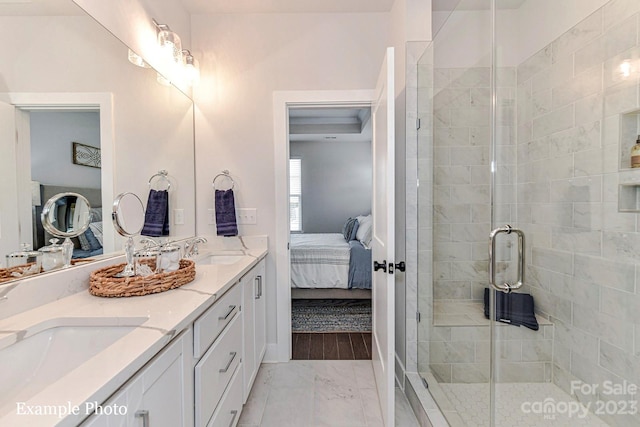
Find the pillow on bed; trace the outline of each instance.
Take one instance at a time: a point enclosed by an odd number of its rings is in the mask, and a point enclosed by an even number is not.
[[[368,247],[371,241],[372,237],[372,218],[370,214],[366,216],[358,216],[357,218],[359,225],[356,235],[356,239]]]
[[[77,236],[80,243],[80,248],[85,251],[89,251],[91,247],[88,239],[86,235],[88,230],[89,232],[90,231],[88,228],[86,232]]]
[[[90,227],[83,234],[88,241],[90,246],[90,251],[94,251],[102,248],[102,244],[101,243],[96,237]]]
[[[97,239],[101,246],[103,246],[103,225],[102,221],[98,221],[100,222],[94,222],[89,224],[89,228],[90,228],[95,238]]]
[[[355,237],[358,227],[358,223],[357,219],[353,218],[350,217],[345,223],[342,228],[342,232],[344,239],[348,242],[355,239]]]

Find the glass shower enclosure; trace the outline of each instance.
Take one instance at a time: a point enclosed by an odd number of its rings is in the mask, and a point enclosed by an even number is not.
[[[639,44],[640,0],[623,0],[576,2],[525,0],[461,0],[454,10],[434,11],[435,37],[418,63],[418,116],[422,122],[418,135],[418,312],[418,371],[448,422],[453,426],[576,425],[637,426],[640,377],[640,185],[640,168],[632,168],[631,151],[640,133],[640,48]],[[490,269],[496,286],[489,284]],[[489,250],[492,229],[494,250]],[[521,275],[523,286],[515,290]]]

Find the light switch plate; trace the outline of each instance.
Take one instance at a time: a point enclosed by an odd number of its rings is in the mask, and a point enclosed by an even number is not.
[[[237,216],[238,224],[257,224],[257,208],[241,208],[237,210]]]
[[[174,209],[174,223],[177,225],[183,225],[184,223],[184,209]]]

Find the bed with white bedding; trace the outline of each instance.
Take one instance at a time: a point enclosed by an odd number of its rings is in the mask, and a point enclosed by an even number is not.
[[[341,233],[324,233],[322,234],[291,234],[291,287],[296,288],[310,288],[349,289],[349,274],[350,246]]]
[[[355,289],[366,290],[371,290],[372,274],[372,258],[370,246],[372,221],[371,215],[347,219],[341,233],[297,234],[291,234],[291,287],[298,290],[321,289],[347,290],[352,293]]]

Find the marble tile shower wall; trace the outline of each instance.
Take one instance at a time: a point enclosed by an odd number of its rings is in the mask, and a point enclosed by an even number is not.
[[[625,181],[640,182],[640,170],[628,171],[628,150],[633,142],[619,141],[621,115],[640,110],[637,74],[626,80],[618,78],[615,69],[624,58],[640,58],[638,39],[640,0],[613,0],[517,67],[517,149],[518,223],[527,235],[527,290],[534,295],[537,310],[555,324],[553,352],[553,382],[572,394],[571,381],[600,385],[595,393],[577,395],[582,401],[638,399],[638,395],[612,395],[602,385],[607,381],[622,385],[624,380],[640,386],[640,218],[636,213],[618,213],[618,183]],[[639,416],[605,413],[603,419],[612,425],[628,426],[640,423]]]
[[[434,73],[434,123],[433,250],[434,300],[482,301],[484,288],[488,286],[488,260],[487,241],[491,225],[490,194],[490,71],[490,67],[473,67],[469,68],[435,68]],[[510,222],[515,209],[515,168],[516,150],[514,122],[516,87],[516,67],[504,67],[497,71],[497,137],[496,154],[499,168],[496,178],[495,218],[500,223]],[[506,250],[501,259],[506,261],[510,254]]]

